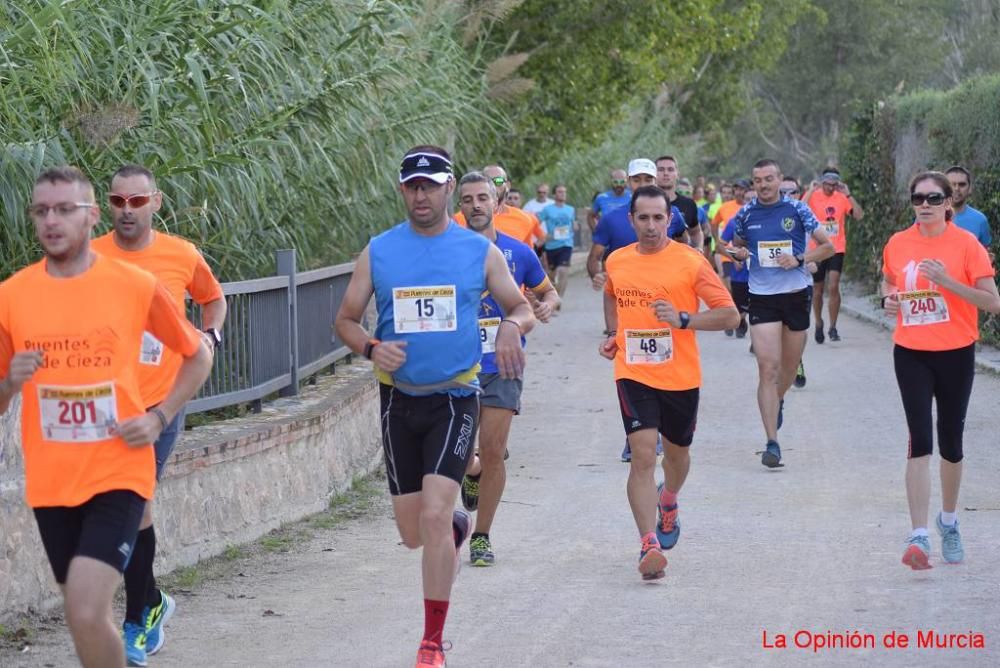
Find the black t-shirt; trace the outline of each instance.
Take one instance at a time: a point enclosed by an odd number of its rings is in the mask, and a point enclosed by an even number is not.
[[[694,200],[685,196],[676,195],[676,199],[672,200],[671,205],[676,207],[682,213],[686,227],[689,229],[695,229],[699,227],[698,216],[698,207]]]

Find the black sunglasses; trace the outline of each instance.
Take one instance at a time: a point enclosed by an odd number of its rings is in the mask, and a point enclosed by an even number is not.
[[[912,193],[910,197],[910,201],[913,206],[920,206],[926,203],[932,206],[938,206],[944,203],[946,196],[942,193]]]

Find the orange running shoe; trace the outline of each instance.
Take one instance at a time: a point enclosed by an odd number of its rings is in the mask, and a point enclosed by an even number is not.
[[[639,564],[639,570],[644,580],[653,580],[665,577],[665,568],[667,565],[667,559],[660,547],[659,543],[656,537],[655,533],[651,533],[643,539]]]
[[[421,642],[417,657],[415,668],[443,668],[446,666],[445,649],[443,645],[435,642],[425,640]]]

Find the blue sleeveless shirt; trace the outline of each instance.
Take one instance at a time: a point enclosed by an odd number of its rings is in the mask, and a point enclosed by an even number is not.
[[[420,235],[413,231],[408,220],[373,238],[369,246],[369,255],[378,316],[375,337],[382,341],[406,341],[406,361],[391,377],[412,385],[427,385],[457,379],[475,386],[481,353],[478,314],[481,296],[486,289],[485,262],[490,243],[485,237],[462,228],[451,220],[443,233],[433,236]],[[449,389],[448,394],[467,395],[469,390]],[[384,373],[378,373],[381,381],[389,380]]]

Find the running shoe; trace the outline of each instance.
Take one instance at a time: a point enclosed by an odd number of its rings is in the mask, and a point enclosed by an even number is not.
[[[631,451],[627,439],[626,440],[625,446],[621,454],[621,461],[624,463],[631,463]]]
[[[655,538],[647,537],[643,542],[641,549],[639,564],[638,568],[643,580],[653,580],[665,577],[665,569],[667,565],[667,559]]]
[[[815,328],[814,337],[817,344],[823,344],[825,340],[824,331],[823,332],[824,324],[821,319],[817,321]]]
[[[127,662],[126,665],[132,667],[143,667],[147,666],[147,656],[146,645],[147,641],[143,626],[126,620],[123,626],[123,637]]]
[[[658,501],[657,506],[657,519],[656,534],[660,547],[665,550],[670,550],[675,546],[679,538],[680,532],[680,525],[678,515],[678,506],[676,503],[670,506],[664,506]],[[662,493],[664,485],[662,483],[657,487],[658,500]]]
[[[804,366],[801,360],[797,368],[796,375],[794,381],[794,386],[797,388],[801,388],[805,387],[807,381],[804,370]]]
[[[174,614],[176,607],[175,599],[160,590],[161,602],[156,606],[146,609],[144,617],[145,622],[146,650],[148,655],[156,654],[163,646],[165,639],[163,628],[166,623]]]
[[[461,498],[463,506],[467,511],[472,512],[476,511],[478,507],[479,493],[479,484],[480,476],[474,476],[464,475],[461,487]]]
[[[781,466],[781,453],[779,445],[776,441],[769,440],[766,445],[765,451],[762,454],[761,464],[769,468],[776,468]]]
[[[833,342],[839,342],[841,339],[838,332],[836,327],[831,327],[828,332],[829,339]]]
[[[482,567],[487,567],[492,566],[495,562],[495,554],[492,550],[492,547],[488,536],[481,535],[477,535],[470,540],[470,561],[473,566]]]
[[[745,318],[741,320],[739,326],[736,328],[735,333],[736,338],[741,339],[745,338],[746,334],[748,330],[748,325],[746,322]]]
[[[911,536],[907,541],[907,547],[902,558],[902,563],[910,567],[914,570],[924,570],[932,568],[929,562],[930,544],[929,537],[925,536]]]
[[[417,657],[415,668],[443,668],[446,666],[445,649],[443,645],[435,642],[425,640],[421,642]]]
[[[736,330],[732,329],[725,329],[724,332],[727,337],[733,337]]]
[[[784,401],[782,398],[779,402],[779,412],[777,418],[776,430],[780,430],[783,424],[783,409]]]
[[[964,551],[958,527],[958,520],[950,527],[943,524],[939,513],[936,519],[936,525],[942,540],[942,555],[946,563],[954,564],[961,563],[964,559]]]

